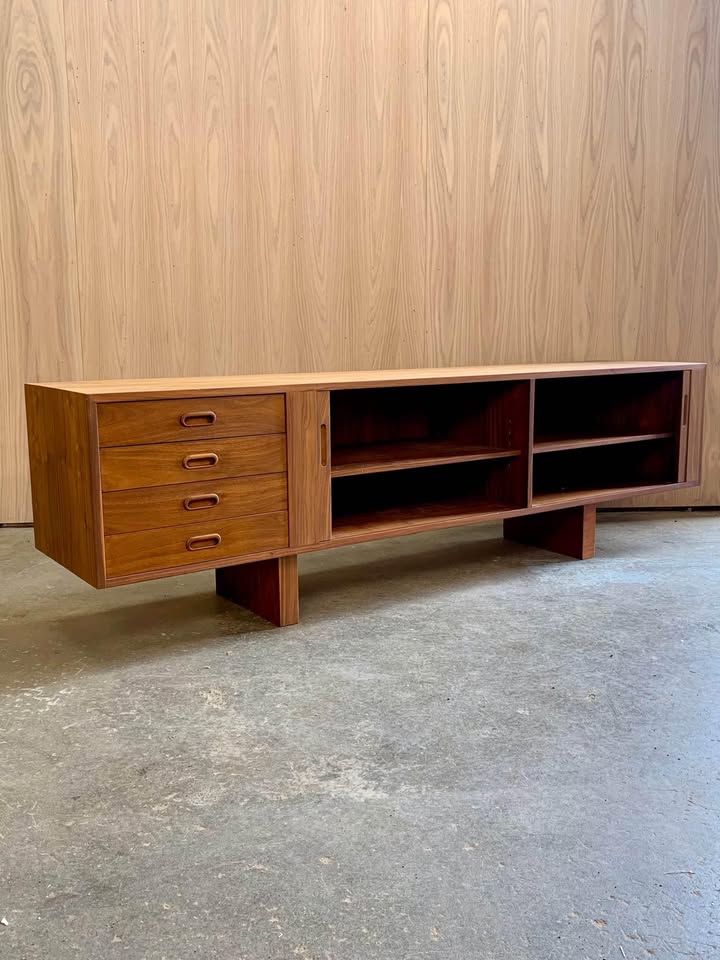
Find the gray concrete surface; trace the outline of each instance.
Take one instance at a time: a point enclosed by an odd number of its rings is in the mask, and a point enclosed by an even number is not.
[[[33,550],[30,530],[0,530],[0,918],[0,955],[14,960],[226,958],[230,960],[474,960],[657,960],[720,957],[720,515],[605,514],[598,531],[598,558],[585,564],[501,541],[495,524],[335,551],[302,559],[302,625],[278,631],[215,596],[207,573],[97,593]]]

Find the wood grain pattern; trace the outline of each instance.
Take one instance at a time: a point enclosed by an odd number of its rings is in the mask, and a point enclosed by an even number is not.
[[[330,496],[330,399],[327,391],[304,391],[287,394],[287,433],[289,520],[289,542],[291,547],[304,546],[328,540],[331,533]]]
[[[179,525],[197,520],[203,522],[287,510],[287,474],[280,473],[265,475],[166,485],[154,487],[103,493],[102,502],[105,534],[109,535],[167,526]]]
[[[118,490],[195,481],[203,481],[237,476],[282,473],[287,469],[285,435],[267,435],[254,437],[247,437],[103,448],[100,452],[100,465],[103,491]]]
[[[435,363],[477,363],[661,356],[708,361],[708,410],[720,404],[720,347],[717,318],[720,313],[720,121],[720,7],[712,0],[487,0],[430,0],[429,32],[427,222],[427,356]],[[707,466],[700,491],[652,498],[652,503],[720,503],[720,420],[707,428],[703,461]]]
[[[179,409],[203,420],[207,415],[188,402],[111,403],[108,408],[125,407],[138,432],[133,445],[100,447],[97,404],[85,392],[27,385],[38,547],[88,578],[88,567],[95,570],[98,582],[113,585],[171,573],[181,564],[197,570],[219,560],[270,559],[273,551],[307,549],[524,513],[532,478],[533,508],[550,509],[574,500],[602,500],[684,482],[683,423],[693,432],[684,445],[697,461],[701,381],[688,391],[694,369],[631,374],[580,364],[587,376],[577,376],[578,365],[564,365],[558,380],[547,379],[552,369],[544,366],[541,378],[498,380],[491,370],[486,381],[417,386],[412,376],[404,386],[387,387],[388,376],[377,375],[377,388],[340,390],[331,395],[328,390],[298,390],[268,397],[274,407],[287,413],[287,433],[142,444],[144,429],[177,428]],[[534,436],[586,437],[590,425],[596,434],[579,457],[573,441],[530,462]],[[241,410],[254,414],[269,409],[252,396]],[[637,433],[617,443],[619,426]],[[225,405],[234,417],[239,407],[230,399]],[[148,408],[152,413],[132,419],[132,412]],[[601,447],[602,431],[615,442]],[[340,444],[329,439],[333,421]],[[172,416],[154,411],[169,404]],[[652,438],[639,431],[657,428]],[[340,469],[332,476],[332,458]]]
[[[506,518],[503,523],[503,534],[506,539],[542,548],[566,555],[576,559],[591,559],[595,554],[596,506],[579,506],[571,508],[514,518]]]
[[[613,370],[587,377],[561,375],[556,384],[549,379],[497,381],[431,386],[386,387],[387,379],[379,375],[377,392],[366,389],[340,391],[332,397],[339,402],[331,409],[329,391],[291,391],[286,397],[288,434],[198,440],[100,448],[96,403],[87,394],[38,385],[27,386],[38,547],[98,585],[113,585],[225,564],[271,559],[279,555],[527,513],[528,479],[532,476],[532,512],[613,499],[634,492],[682,487],[681,424],[688,422],[692,464],[697,461],[701,379],[687,392],[696,368],[686,372],[620,374]],[[444,445],[444,462],[415,462],[414,468],[331,477],[331,458],[344,448],[329,443],[330,416],[338,422],[345,445],[394,441],[393,452],[416,435]],[[583,435],[583,423],[566,411],[581,409],[595,428],[615,437],[618,428],[673,424],[673,433],[602,448],[594,443],[579,456],[573,447],[536,457],[530,471],[529,453],[536,431],[551,437],[570,424],[574,435]],[[468,442],[516,445],[515,456],[467,458]],[[201,481],[176,483],[192,457],[204,462]],[[244,469],[254,475],[246,479],[221,479]]]
[[[136,400],[148,397],[178,397],[244,394],[262,391],[274,392],[343,389],[382,386],[444,384],[471,382],[477,380],[508,380],[530,378],[542,379],[640,372],[658,372],[685,369],[705,369],[703,363],[651,362],[600,362],[525,364],[502,364],[487,366],[389,370],[373,370],[270,375],[113,380],[58,383],[40,385],[83,394],[101,402]]]
[[[392,537],[497,519],[514,510],[508,504],[499,502],[474,493],[460,496],[449,496],[441,501],[420,502],[412,505],[393,506],[344,514],[333,523],[332,541],[333,545],[357,543],[379,538]]]
[[[656,483],[630,483],[619,486],[613,486],[593,487],[589,482],[586,488],[568,491],[545,493],[533,496],[531,503],[533,510],[545,510],[572,505],[593,504],[600,504],[610,500],[623,501],[629,496],[638,497],[651,493],[658,496],[664,496],[666,490],[675,491],[684,490],[695,485],[691,482],[662,483],[662,492]]]
[[[660,433],[652,433],[625,435],[601,436],[590,436],[536,440],[533,446],[533,451],[535,455],[543,453],[577,449],[582,449],[600,446],[612,446],[668,438],[673,435],[669,431]]]
[[[66,4],[67,54],[72,95],[70,113],[75,177],[86,368],[96,376],[283,370],[418,362],[424,359],[424,161],[426,0],[327,3],[323,0],[176,3],[170,0],[138,5],[96,0],[89,4]]]
[[[147,313],[146,265],[149,257],[145,145],[146,137],[141,118],[142,101],[139,62],[147,47],[140,39],[136,3],[93,3],[65,3],[66,64],[70,106],[68,118],[72,155],[78,259],[79,319],[82,333],[84,370],[88,376],[132,375],[143,362],[148,370],[167,342],[167,330]],[[145,318],[144,329],[138,327],[138,318]]]
[[[690,418],[691,388],[692,371],[684,371],[682,381],[682,393],[677,430],[677,479],[683,481],[687,479],[688,459],[687,455],[689,422]],[[696,425],[696,429],[700,427],[698,431],[700,438],[697,445],[699,450],[702,439],[702,425]]]
[[[422,364],[424,357],[424,196],[426,32],[427,0],[388,3],[383,0],[351,0],[345,4],[306,0],[286,5],[291,12],[293,80],[297,85],[293,119],[298,338],[307,345],[299,361],[307,369],[318,369],[318,360],[340,368]]]
[[[0,522],[19,522],[31,518],[29,470],[25,425],[23,381],[83,376],[77,290],[75,232],[74,225],[61,0],[4,0],[0,7],[0,199],[0,447],[3,456],[0,471]]]
[[[21,388],[22,380],[193,375],[508,362],[659,357],[708,361],[708,411],[720,406],[720,6],[716,0],[306,0],[152,0],[90,0],[5,0],[0,9],[0,56],[5,94],[0,103],[0,308],[7,321],[6,350],[0,352],[0,437],[5,455],[0,478],[0,522],[30,519]],[[647,503],[720,503],[720,419],[707,416],[701,489],[652,499]]]
[[[476,444],[463,444],[456,440],[410,440],[393,443],[371,444],[356,447],[341,447],[333,452],[331,472],[332,477],[394,471],[441,464],[518,457],[523,453],[520,449],[497,448]]]
[[[278,626],[285,626],[297,623],[299,619],[299,588],[297,555],[284,556],[228,567],[216,569],[216,590],[219,595],[249,609]]]
[[[94,406],[83,396],[34,386],[27,386],[25,391],[32,486],[33,509],[36,519],[34,530],[36,547],[94,586],[104,586],[103,531],[99,500],[99,471],[97,459],[97,425],[94,415]]]
[[[686,468],[685,479],[689,482],[702,483],[703,477],[703,444],[705,428],[705,412],[708,406],[708,399],[706,394],[707,374],[706,369],[690,371],[690,394],[687,429],[688,433],[687,441]]]
[[[277,395],[224,398],[209,397],[199,404],[192,399],[111,403],[97,405],[100,446],[113,446],[137,443],[139,436],[146,442],[161,442],[281,433],[285,432],[285,412],[284,397]]]
[[[143,580],[145,572],[157,569],[171,569],[207,560],[215,564],[269,550],[287,547],[287,512],[279,512],[226,520],[208,520],[187,525],[128,533],[105,537],[105,552],[108,578],[137,575]]]

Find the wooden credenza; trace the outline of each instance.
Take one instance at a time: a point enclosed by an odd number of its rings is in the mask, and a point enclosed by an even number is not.
[[[504,536],[584,559],[594,555],[595,504],[638,494],[699,484],[705,365],[696,363],[576,363],[568,364],[259,376],[26,384],[26,394],[36,547],[94,586],[102,588],[215,567],[218,592],[282,626],[298,620],[298,553],[445,527],[504,519]]]

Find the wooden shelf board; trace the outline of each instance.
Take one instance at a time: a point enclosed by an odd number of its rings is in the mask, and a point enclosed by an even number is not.
[[[669,438],[673,436],[673,432],[658,432],[653,433],[611,436],[555,437],[535,440],[533,448],[533,453],[538,454],[560,451],[647,441]]]
[[[336,477],[383,472],[427,466],[493,459],[513,458],[520,455],[520,449],[497,448],[473,444],[465,444],[450,440],[414,440],[382,444],[370,444],[353,447],[338,447],[332,451],[331,476]]]
[[[578,502],[587,503],[605,500],[629,497],[659,491],[665,488],[673,489],[681,485],[672,481],[666,483],[660,482],[652,484],[636,485],[628,485],[612,487],[586,489],[548,493],[533,496],[531,507],[546,507],[551,504],[560,507]]]
[[[333,518],[332,540],[353,540],[386,532],[391,535],[394,530],[426,525],[432,526],[451,525],[455,523],[470,523],[476,516],[478,520],[486,519],[488,515],[503,514],[519,509],[509,504],[472,495],[468,495],[439,501],[390,507]]]

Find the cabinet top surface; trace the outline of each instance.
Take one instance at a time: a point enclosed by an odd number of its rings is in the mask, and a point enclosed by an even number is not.
[[[365,387],[434,384],[488,380],[500,380],[565,376],[700,369],[705,367],[705,363],[628,361],[624,362],[585,362],[542,364],[519,364],[470,367],[416,368],[393,370],[342,371],[303,373],[258,374],[239,376],[225,376],[99,380],[32,384],[89,396],[100,401],[197,395],[216,395],[259,392],[283,392],[290,390],[360,388]]]

